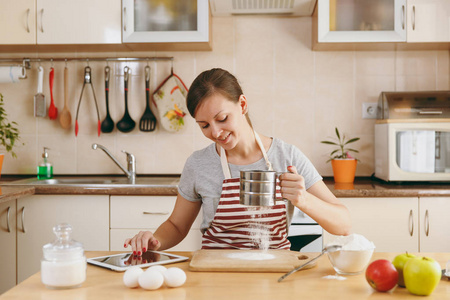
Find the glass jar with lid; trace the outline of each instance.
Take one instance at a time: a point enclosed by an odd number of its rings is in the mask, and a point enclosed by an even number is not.
[[[41,280],[44,285],[49,288],[58,289],[72,288],[79,287],[86,280],[86,258],[84,254],[84,250],[82,244],[71,239],[72,228],[70,224],[63,223],[54,227],[53,230],[57,238],[54,242],[47,244],[43,246],[43,258],[41,261]]]

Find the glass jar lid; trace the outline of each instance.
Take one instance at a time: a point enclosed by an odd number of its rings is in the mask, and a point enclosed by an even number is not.
[[[71,238],[72,230],[72,226],[66,223],[62,223],[57,225],[58,226],[53,227],[53,231],[56,236],[56,240],[43,246],[43,254],[45,260],[54,261],[63,261],[74,260],[80,258],[84,256],[84,252],[83,247],[81,243],[77,242]]]

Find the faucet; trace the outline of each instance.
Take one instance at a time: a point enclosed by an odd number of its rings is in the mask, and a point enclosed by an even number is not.
[[[136,162],[135,157],[134,155],[123,150],[121,151],[127,155],[127,170],[123,167],[113,155],[109,152],[107,148],[99,144],[94,143],[93,145],[92,143],[92,149],[97,150],[95,149],[99,148],[105,152],[116,164],[127,176],[129,180],[133,183],[135,182],[136,176]]]

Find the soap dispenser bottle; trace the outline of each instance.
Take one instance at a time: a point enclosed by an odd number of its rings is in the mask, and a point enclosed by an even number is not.
[[[53,167],[51,163],[49,162],[48,157],[49,156],[47,151],[51,149],[48,149],[50,148],[44,147],[44,151],[42,155],[42,159],[39,163],[37,169],[37,177],[39,180],[50,179],[53,177]]]

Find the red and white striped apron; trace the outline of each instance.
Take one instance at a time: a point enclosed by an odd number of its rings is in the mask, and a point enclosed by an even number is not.
[[[284,203],[268,207],[250,206],[239,205],[240,178],[231,178],[231,173],[228,166],[225,150],[220,147],[220,155],[223,173],[225,177],[222,187],[222,192],[215,216],[210,226],[203,235],[202,240],[202,249],[285,249],[290,250],[290,243],[287,237],[286,204]],[[273,169],[267,157],[266,152],[259,137],[255,131],[256,141],[262,152],[269,170]],[[277,191],[276,195],[277,199],[281,199],[281,194],[279,184],[277,184]]]

